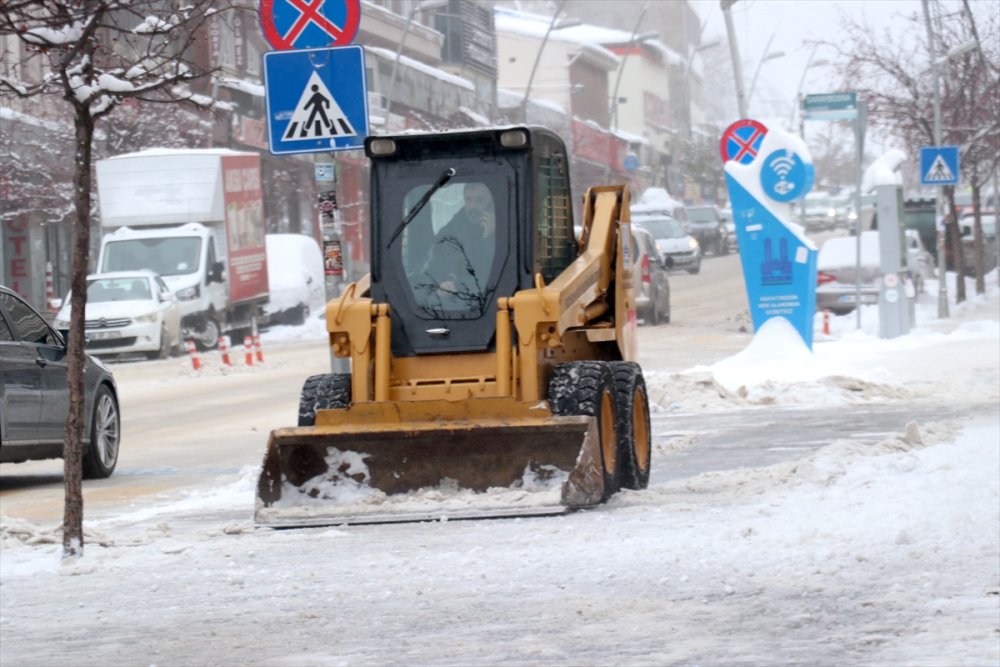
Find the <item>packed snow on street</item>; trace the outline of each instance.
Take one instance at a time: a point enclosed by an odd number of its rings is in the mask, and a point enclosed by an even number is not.
[[[653,474],[647,491],[623,491],[596,508],[556,517],[273,530],[253,526],[252,513],[259,462],[184,494],[151,495],[143,502],[85,518],[85,557],[62,562],[59,528],[4,515],[0,529],[0,662],[5,665],[344,665],[649,664],[1000,665],[1000,311],[995,271],[987,277],[988,293],[952,307],[949,319],[936,318],[936,281],[929,281],[917,307],[917,328],[896,340],[877,338],[877,308],[863,309],[864,327],[856,330],[854,314],[832,318],[830,335],[818,333],[812,354],[784,321],[770,321],[735,355],[678,370],[659,367],[657,358],[644,359],[654,422]],[[715,465],[697,475],[677,475],[676,462],[693,451],[723,422],[753,424],[836,409],[848,423],[857,409],[888,410],[902,406],[912,414],[893,431],[845,440],[832,430],[804,430],[795,437],[812,445],[771,465]],[[311,319],[304,327],[271,330],[265,344],[292,344],[302,336],[322,336],[322,323]],[[668,346],[677,324],[642,328],[641,335]]]

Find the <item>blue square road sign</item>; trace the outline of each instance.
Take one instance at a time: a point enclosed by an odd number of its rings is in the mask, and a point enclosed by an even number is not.
[[[274,154],[287,154],[361,149],[369,129],[363,48],[358,45],[334,48],[266,52],[263,56],[269,149]]]
[[[959,150],[957,146],[926,146],[920,148],[920,184],[925,185],[956,185],[959,181]]]

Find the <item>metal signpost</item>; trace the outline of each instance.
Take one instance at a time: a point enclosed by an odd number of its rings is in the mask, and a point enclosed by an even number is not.
[[[855,225],[856,245],[856,270],[855,297],[856,327],[861,328],[860,264],[861,258],[861,236],[863,220],[861,187],[862,181],[862,168],[865,133],[867,122],[867,106],[864,101],[858,102],[856,91],[806,95],[802,103],[802,115],[804,120],[854,120],[856,156],[855,162],[856,168],[855,201],[856,221]]]
[[[266,108],[269,150],[273,154],[317,153],[361,149],[369,130],[369,124],[363,48],[351,45],[358,32],[361,16],[360,0],[260,0],[261,31],[273,50],[263,55]],[[334,298],[344,277],[343,255],[335,189],[319,192],[320,218],[318,222],[323,249],[327,301]],[[331,187],[337,181],[334,161],[317,161],[315,167],[316,184]],[[331,369],[335,372],[347,371],[346,360],[337,359],[330,351]]]

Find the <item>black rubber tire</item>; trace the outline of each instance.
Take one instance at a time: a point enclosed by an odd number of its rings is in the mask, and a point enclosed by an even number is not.
[[[622,454],[615,424],[618,412],[614,378],[610,364],[600,361],[580,361],[560,364],[555,367],[548,386],[548,399],[553,413],[558,416],[586,415],[596,418],[599,437],[605,488],[602,500],[606,501],[622,487]],[[615,442],[606,442],[605,437],[606,432]],[[611,424],[604,423],[610,418]]]
[[[649,481],[652,445],[647,391],[640,366],[633,362],[617,361],[611,363],[617,397],[618,415],[616,421],[618,429],[617,434],[622,465],[622,487],[634,490],[646,489]]]
[[[658,325],[661,321],[660,313],[657,306],[658,300],[658,293],[654,290],[651,294],[651,305],[648,318],[647,323],[653,326]]]
[[[351,403],[351,376],[348,372],[342,374],[324,374],[312,376],[306,379],[300,394],[298,421],[298,426],[314,426],[317,411],[327,409],[346,409]]]
[[[213,316],[206,319],[205,330],[197,335],[195,339],[196,344],[199,350],[204,351],[211,351],[217,349],[218,345],[218,339],[221,334],[221,329],[217,320]]]
[[[698,274],[700,271],[700,263],[694,267],[690,268],[687,269],[688,273],[693,274],[691,275]]]
[[[101,385],[96,391],[90,429],[90,442],[84,455],[82,463],[83,477],[87,479],[101,479],[109,477],[113,473],[118,461],[121,430],[121,418],[118,404],[112,391],[105,385]]]

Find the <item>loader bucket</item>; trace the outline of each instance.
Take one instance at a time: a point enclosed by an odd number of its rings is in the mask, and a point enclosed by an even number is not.
[[[544,407],[524,405],[511,399],[479,399],[457,403],[442,401],[356,404],[345,410],[319,411],[315,426],[277,429],[271,433],[258,486],[255,520],[260,526],[291,527],[560,514],[572,508],[598,505],[604,492],[600,450],[595,421],[589,417],[555,417]]]

